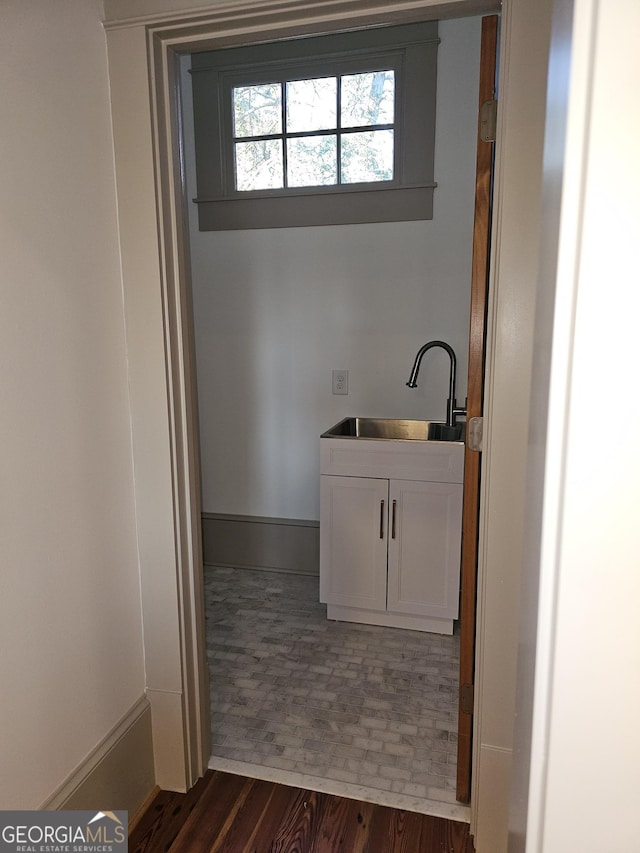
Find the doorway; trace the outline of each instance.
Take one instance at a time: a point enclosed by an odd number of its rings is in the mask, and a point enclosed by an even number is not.
[[[345,415],[363,411],[369,415],[445,418],[447,359],[426,361],[419,394],[404,387],[414,353],[423,341],[440,337],[452,342],[462,367],[458,396],[463,398],[468,334],[469,292],[475,168],[480,18],[442,22],[436,162],[439,183],[434,220],[419,223],[259,232],[199,234],[192,224],[192,266],[203,471],[203,511],[216,521],[305,523],[317,516],[316,457],[319,433]],[[350,398],[330,394],[331,370],[338,367],[351,370]],[[404,766],[397,766],[396,791],[402,780],[417,791],[422,783],[411,781]],[[189,199],[195,195],[188,143],[185,156]],[[446,659],[440,689],[449,687],[451,660]],[[438,731],[454,735],[455,724],[449,717]],[[446,762],[451,753],[441,748],[434,757]],[[412,722],[402,736],[415,739]],[[352,331],[345,345],[345,327]]]
[[[152,706],[157,783],[168,790],[186,790],[202,773],[209,755],[208,690],[203,642],[201,572],[198,566],[200,518],[196,422],[194,418],[189,321],[188,259],[185,248],[175,87],[178,53],[210,48],[214,43],[246,41],[247,34],[288,35],[437,17],[444,7],[425,0],[379,3],[362,0],[332,3],[329,8],[304,2],[282,5],[267,1],[249,7],[240,3],[203,7],[200,16],[115,7],[106,8],[123,270],[144,628],[147,696]],[[503,0],[502,107],[499,112],[489,338],[484,470],[481,505],[478,650],[472,828],[478,838],[497,840],[506,830],[517,646],[519,580],[526,471],[529,396],[540,223],[541,172],[550,20],[549,5],[516,0]],[[456,3],[455,12],[496,12],[497,3]]]

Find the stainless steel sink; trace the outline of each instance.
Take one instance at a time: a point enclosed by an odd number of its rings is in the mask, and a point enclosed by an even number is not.
[[[392,440],[449,441],[463,441],[465,424],[461,423],[454,426],[449,426],[442,422],[400,419],[384,419],[347,417],[322,434],[321,438],[350,438]]]

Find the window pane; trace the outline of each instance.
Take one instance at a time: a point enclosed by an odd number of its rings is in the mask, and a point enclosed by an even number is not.
[[[243,191],[283,188],[283,171],[282,140],[276,139],[236,143],[235,148],[236,180],[236,190]]]
[[[346,133],[341,136],[341,183],[371,182],[393,180],[394,138],[394,132],[391,130]]]
[[[291,139],[287,140],[287,163],[288,185],[292,187],[333,185],[337,183],[337,138],[333,135],[324,135]]]
[[[388,70],[341,76],[341,127],[352,127],[394,123],[394,71]]]
[[[281,101],[281,83],[241,87],[234,87],[233,95],[234,137],[256,136],[280,133],[282,124]]]
[[[337,78],[333,77],[291,81],[286,84],[286,94],[287,132],[299,132],[323,130],[337,128]]]

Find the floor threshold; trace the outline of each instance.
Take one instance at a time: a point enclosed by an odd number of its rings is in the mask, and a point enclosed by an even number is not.
[[[299,772],[282,770],[262,765],[227,759],[212,755],[208,764],[208,769],[226,772],[241,776],[319,792],[417,813],[459,822],[470,823],[470,807],[457,802],[448,803],[436,800],[425,799],[348,783]]]

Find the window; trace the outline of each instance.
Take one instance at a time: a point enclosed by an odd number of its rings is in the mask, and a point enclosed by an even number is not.
[[[201,230],[217,230],[423,219],[432,218],[437,22],[426,23],[195,54],[192,59],[199,221]]]
[[[394,113],[395,71],[390,69],[345,75],[232,87],[234,190],[244,192],[259,190],[325,186],[392,181],[394,174]]]

